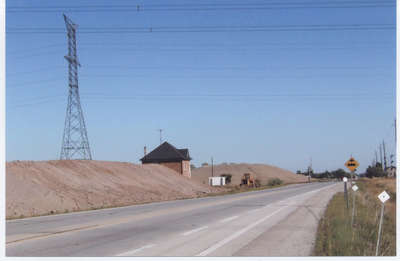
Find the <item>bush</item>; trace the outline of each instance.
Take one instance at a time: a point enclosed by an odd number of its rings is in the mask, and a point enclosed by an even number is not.
[[[268,182],[268,186],[273,186],[280,185],[284,182],[280,179],[278,178],[272,178],[274,179],[269,179]]]
[[[261,181],[259,179],[255,179],[255,185],[256,187],[260,187],[261,185]]]
[[[366,171],[366,176],[369,178],[378,177],[382,177],[386,176],[386,174],[383,170],[380,163],[377,163],[375,167],[373,166],[368,166],[367,170]]]
[[[222,174],[219,176],[224,177],[225,177],[225,183],[227,184],[231,183],[231,180],[232,174]]]

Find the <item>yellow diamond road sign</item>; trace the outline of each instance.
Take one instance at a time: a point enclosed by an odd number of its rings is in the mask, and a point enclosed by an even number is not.
[[[345,164],[346,167],[352,172],[356,170],[359,165],[359,164],[352,156]]]

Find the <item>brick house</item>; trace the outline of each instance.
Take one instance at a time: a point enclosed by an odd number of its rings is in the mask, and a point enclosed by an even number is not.
[[[155,164],[159,164],[167,167],[176,171],[182,175],[189,178],[191,177],[190,162],[191,158],[190,158],[188,149],[178,149],[173,146],[166,141],[149,153],[139,160],[141,160],[142,164],[148,164],[152,163]]]

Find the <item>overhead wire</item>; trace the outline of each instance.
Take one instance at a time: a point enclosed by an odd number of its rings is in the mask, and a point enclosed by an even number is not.
[[[185,26],[187,27],[177,26],[149,27],[121,27],[103,28],[99,27],[95,28],[82,28],[79,33],[82,34],[100,34],[104,33],[109,34],[118,33],[116,34],[125,33],[171,33],[212,32],[274,32],[297,31],[346,31],[351,30],[351,31],[374,30],[391,30],[395,29],[395,24],[324,24],[299,25],[268,25],[246,26]],[[36,34],[55,34],[60,33],[65,34],[65,29],[61,28],[54,28],[38,27],[34,28],[12,27],[6,29],[6,34],[27,34],[31,33]]]
[[[293,25],[261,26],[198,26],[184,27],[180,26],[146,27],[125,27],[103,28],[89,27],[80,29],[79,33],[141,33],[156,32],[173,33],[177,32],[181,33],[192,32],[251,32],[272,31],[276,32],[293,31],[328,31],[367,30],[391,30],[395,29],[395,24],[353,24],[347,25],[333,24],[327,25]],[[271,2],[262,6],[254,4],[231,4],[227,5],[217,4],[177,5],[173,6],[169,5],[147,5],[151,9],[144,9],[144,5],[139,5],[139,11],[191,11],[195,10],[199,11],[204,10],[254,10],[310,8],[352,8],[375,7],[388,7],[394,6],[393,1],[386,1],[341,1],[318,3],[318,5],[314,2],[288,2],[284,3],[280,2]],[[28,7],[19,7],[7,6],[7,12],[57,12],[61,10],[75,11],[70,9],[76,7],[76,11],[85,12],[96,12],[101,10],[95,8],[104,8],[107,12],[120,11],[130,11],[129,8],[138,8],[138,5],[128,6],[95,6],[91,6],[37,7],[32,6]],[[65,33],[65,28],[56,28],[45,27],[41,28],[7,28],[7,33],[15,34],[38,33]],[[318,98],[325,97],[336,98],[330,94],[329,96],[319,96]],[[125,95],[124,97],[113,97],[116,99],[126,99]],[[108,95],[102,99],[111,99]],[[303,97],[316,97],[307,95]],[[378,96],[371,96],[372,99]],[[114,9],[123,7],[123,9]],[[244,98],[249,96],[240,96]],[[222,96],[227,98],[227,95]],[[158,96],[151,96],[154,98]]]
[[[158,12],[165,11],[238,11],[251,10],[255,11],[270,10],[284,9],[288,10],[293,9],[313,9],[318,8],[322,9],[343,8],[383,8],[395,6],[395,2],[382,0],[383,1],[324,1],[314,2],[308,1],[286,2],[252,3],[228,3],[220,4],[216,3],[198,4],[165,4],[161,5],[153,4],[119,5],[90,5],[46,6],[7,6],[6,12],[19,13],[24,13],[28,12],[32,13],[67,12],[135,12],[150,12],[154,11]]]

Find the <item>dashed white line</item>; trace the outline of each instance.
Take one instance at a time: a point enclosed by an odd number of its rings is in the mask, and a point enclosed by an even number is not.
[[[255,209],[253,209],[246,212],[248,213],[252,213],[260,210],[263,208],[257,208]]]
[[[208,228],[208,226],[202,226],[204,227],[199,227],[199,228],[188,231],[182,234],[184,236],[186,236],[197,232]]]
[[[221,241],[217,243],[205,250],[198,254],[197,256],[205,256],[211,253],[217,249],[221,247],[227,243],[233,240],[241,235],[259,224],[263,222],[270,217],[274,215],[282,210],[288,206],[283,206],[285,207],[280,208],[269,215],[259,220],[240,230],[228,237]]]
[[[136,249],[126,252],[123,253],[116,256],[130,256],[135,254],[145,249],[146,249],[156,246],[156,244],[148,244],[150,245],[146,245],[137,249]]]
[[[220,220],[221,223],[223,223],[231,221],[239,217],[240,216],[234,216]]]

